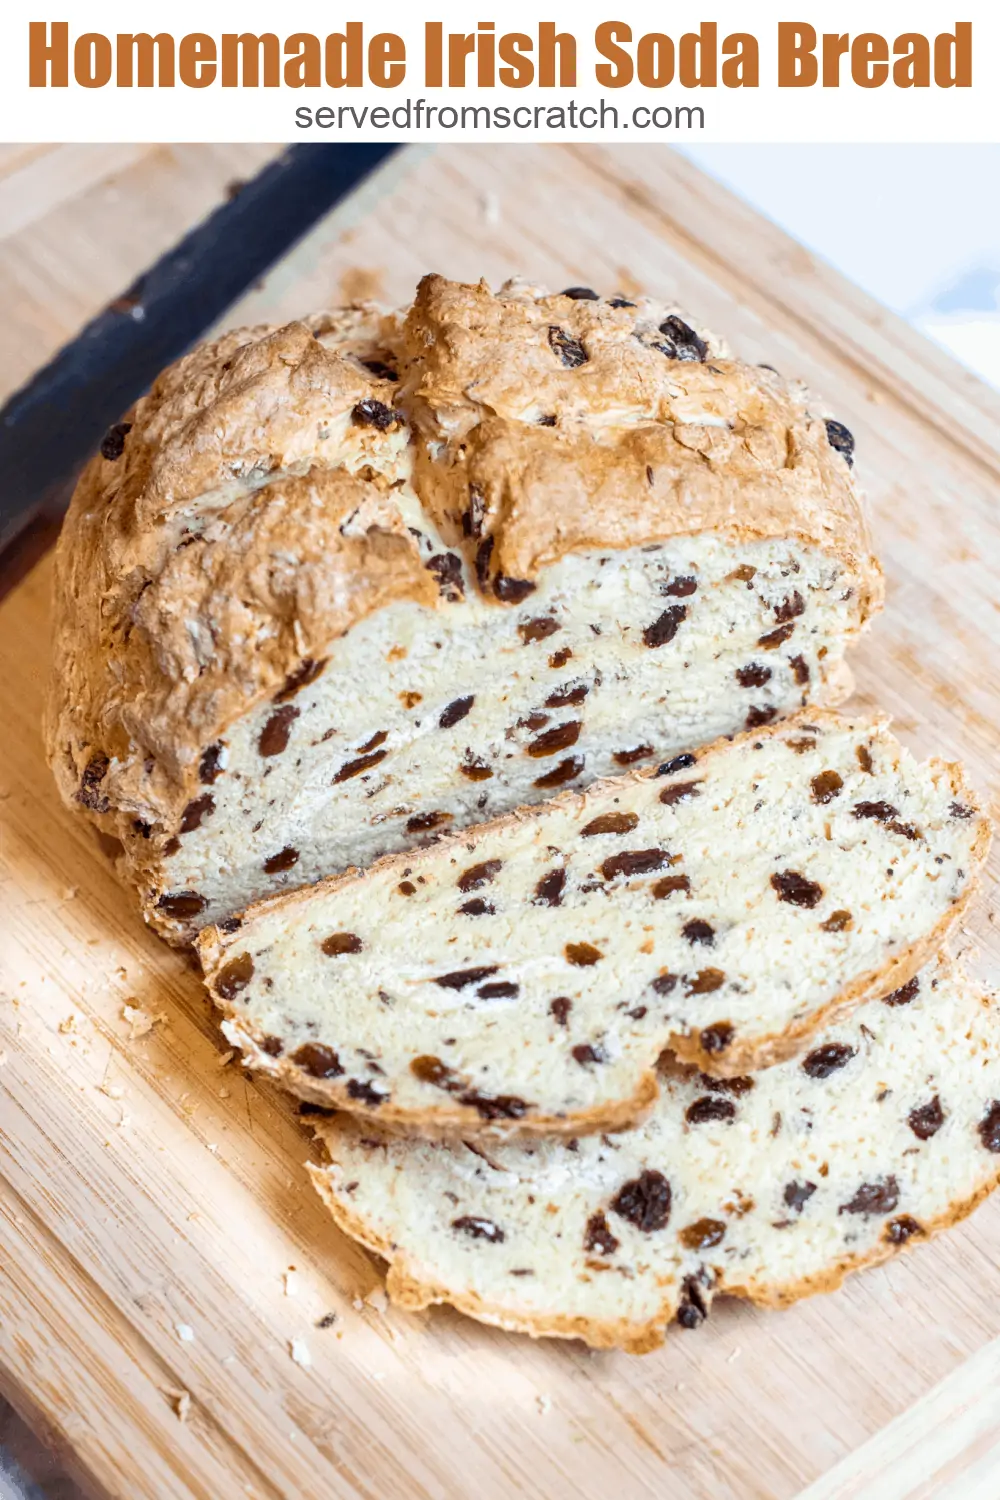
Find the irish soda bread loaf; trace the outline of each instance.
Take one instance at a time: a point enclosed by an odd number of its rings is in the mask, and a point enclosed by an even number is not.
[[[614,772],[843,694],[844,652],[880,601],[880,577],[852,470],[852,435],[769,368],[743,364],[674,309],[645,300],[462,285],[428,276],[405,317],[361,305],[274,329],[242,329],[200,347],[169,369],[107,438],[77,486],[57,558],[55,660],[47,739],[63,798],[119,840],[148,921],[176,942],[268,895]]]
[[[990,835],[957,766],[913,761],[878,719],[848,719],[827,711],[677,757],[655,771],[616,779],[448,838],[435,845],[261,904],[234,930],[208,929],[198,940],[207,983],[229,1018],[225,1033],[260,1067],[303,1096],[427,1131],[588,1131],[632,1120],[655,1095],[654,1064],[665,1046],[714,1074],[741,1073],[789,1054],[833,1011],[905,983],[936,949],[966,903]]]
[[[959,1219],[993,1188],[1000,1173],[1000,1033],[996,1003],[946,965],[929,967],[897,993],[873,1002],[817,1038],[805,1058],[723,1084],[689,1070],[664,1076],[660,1099],[644,1124],[633,1131],[566,1142],[443,1144],[404,1139],[343,1115],[320,1127],[330,1164],[313,1170],[314,1182],[342,1228],[390,1261],[388,1288],[393,1300],[411,1309],[445,1301],[484,1321],[537,1335],[557,1335],[642,1352],[658,1346],[671,1319],[691,1328],[703,1321],[716,1294],[731,1294],[774,1306],[838,1286],[847,1272],[915,1244]]]

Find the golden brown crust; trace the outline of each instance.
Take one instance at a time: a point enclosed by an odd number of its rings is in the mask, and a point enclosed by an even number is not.
[[[977,891],[978,881],[974,875],[960,898],[924,938],[896,951],[880,968],[860,976],[821,1010],[806,1016],[785,1031],[748,1042],[734,1041],[722,1055],[704,1050],[699,1034],[673,1035],[666,1044],[679,1059],[714,1077],[731,1077],[769,1067],[803,1051],[814,1034],[849,1014],[865,1001],[881,997],[906,983],[943,945]],[[247,909],[236,932],[224,932],[216,926],[205,927],[195,943],[212,1000],[225,1016],[226,1035],[245,1052],[250,1065],[264,1072],[290,1092],[313,1103],[363,1114],[342,1079],[316,1079],[289,1058],[275,1058],[263,1050],[264,1038],[247,1025],[239,1005],[216,993],[212,984],[230,948],[246,941],[246,931],[255,919],[294,909],[378,872],[412,867],[415,855],[406,851],[385,856],[364,871],[349,870],[308,886],[266,898]],[[450,1103],[415,1113],[388,1100],[378,1106],[378,1125],[435,1138],[475,1136],[587,1135],[637,1124],[659,1095],[654,1057],[631,1098],[558,1116],[540,1113],[519,1121],[484,1122],[473,1107]],[[470,840],[518,821],[544,817],[554,806],[575,807],[581,824],[591,803],[610,783],[596,782],[583,792],[565,792],[548,802],[520,808],[477,827],[440,836],[431,857],[447,861],[451,848],[468,853]],[[837,710],[811,707],[788,720],[718,740],[697,753],[701,768],[712,756],[732,754],[734,746],[777,736],[796,735],[796,725],[843,722]],[[993,831],[960,764],[932,759],[927,763],[935,776],[946,778],[951,794],[980,818],[971,852],[975,869],[986,861]],[[645,781],[657,774],[647,769],[616,780]]]
[[[854,637],[880,602],[881,578],[853,474],[804,394],[767,370],[730,360],[720,342],[702,333],[706,358],[669,358],[661,326],[667,309],[644,300],[621,308],[508,286],[500,291],[425,277],[405,324],[371,306],[356,306],[281,327],[237,330],[199,347],[165,372],[126,418],[131,425],[118,457],[95,457],[77,486],[56,554],[54,666],[46,726],[47,751],[65,802],[126,842],[130,877],[150,889],[195,789],[201,751],[365,616],[398,599],[445,608],[396,500],[396,484],[414,483],[408,502],[480,567],[482,589],[495,600],[499,575],[532,580],[567,552],[595,547],[630,548],[705,529],[747,539],[781,536],[802,540],[846,562],[855,578],[847,636]],[[359,405],[372,400],[390,408],[387,426],[354,419]],[[585,348],[586,361],[574,365],[549,329]],[[392,383],[377,372],[388,361],[401,379]]]
[[[398,1248],[387,1243],[337,1198],[322,1167],[308,1165],[313,1184],[340,1229],[390,1263],[385,1285],[392,1302],[408,1310],[419,1311],[435,1304],[448,1304],[477,1321],[534,1337],[578,1338],[597,1349],[619,1348],[628,1353],[644,1354],[661,1347],[678,1310],[680,1285],[648,1320],[641,1323],[590,1320],[580,1317],[540,1317],[490,1305],[474,1294],[423,1281]],[[711,1294],[736,1297],[762,1307],[785,1308],[810,1296],[837,1290],[849,1274],[878,1264],[928,1238],[961,1222],[1000,1184],[1000,1166],[996,1177],[934,1220],[923,1223],[921,1236],[896,1244],[882,1240],[870,1250],[845,1257],[831,1271],[777,1287],[721,1281]]]

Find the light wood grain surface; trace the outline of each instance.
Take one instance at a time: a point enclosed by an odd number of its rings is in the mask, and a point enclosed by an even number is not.
[[[0,1098],[0,1388],[59,1441],[89,1493],[124,1500],[334,1497],[497,1500],[519,1492],[584,1500],[891,1497],[992,1497],[1000,1492],[1000,1198],[951,1235],[782,1315],[720,1302],[701,1331],[672,1334],[662,1351],[642,1359],[504,1336],[442,1310],[415,1318],[384,1308],[377,1265],[334,1231],[304,1178],[310,1140],[290,1104],[225,1059],[195,971],[145,932],[87,830],[60,809],[40,754],[39,717],[47,654],[49,564],[41,563],[0,610]],[[1000,600],[1000,398],[666,148],[509,147],[408,153],[327,220],[236,311],[230,321],[283,318],[361,291],[402,300],[425,269],[495,281],[517,270],[546,281],[674,295],[748,357],[808,378],[854,431],[889,579],[887,611],[858,657],[859,702],[885,704],[914,749],[961,755],[987,795],[1000,790]],[[78,254],[60,311],[21,292],[0,304],[17,327],[10,370],[27,370],[33,322],[40,331],[34,364],[88,312],[87,255]],[[32,223],[12,222],[13,270],[0,243],[0,286],[26,274],[26,236],[99,243],[100,187],[46,208],[47,170]],[[961,945],[987,977],[1000,975],[1000,946],[992,923],[996,865]],[[151,223],[131,226],[129,243],[159,253],[160,205],[143,198]],[[203,211],[208,168],[196,166],[189,218]],[[147,155],[111,168],[142,187]],[[312,1366],[291,1360],[291,1339],[305,1339]],[[155,1021],[146,1032],[125,1017],[128,1005]],[[95,305],[116,290],[101,269]],[[29,171],[32,161],[0,160],[0,171]]]

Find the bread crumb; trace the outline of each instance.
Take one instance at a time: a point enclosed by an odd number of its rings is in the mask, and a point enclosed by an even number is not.
[[[731,1364],[739,1358],[742,1352],[741,1347],[737,1346],[732,1351],[727,1358],[727,1363]]]
[[[225,1087],[221,1087],[218,1092],[218,1097],[223,1100],[228,1099],[231,1095],[231,1091]]]
[[[190,1414],[191,1402],[191,1397],[189,1392],[183,1389],[176,1389],[168,1387],[163,1389],[163,1393],[172,1407],[180,1422],[186,1422]]]
[[[298,1278],[294,1268],[289,1268],[284,1274],[284,1295],[287,1297],[295,1297],[298,1287]]]
[[[364,1311],[365,1304],[360,1296],[355,1296],[352,1300],[352,1306],[356,1311],[360,1312]]]
[[[387,1312],[389,1304],[387,1295],[384,1286],[379,1284],[366,1294],[363,1300],[364,1305],[383,1315]]]
[[[124,1095],[125,1090],[121,1085],[115,1084],[108,1085],[104,1084],[99,1084],[98,1090],[113,1100],[120,1100]]]
[[[7,1053],[0,1047],[0,1067],[7,1065],[9,1059]]]
[[[551,1398],[547,1395],[538,1395],[535,1399],[536,1406],[540,1415],[546,1415],[552,1410],[552,1403]]]
[[[500,223],[501,215],[499,198],[495,192],[486,192],[481,199],[481,205],[483,220],[487,225],[494,226]]]
[[[68,1034],[74,1032],[76,1028],[76,1013],[71,1013],[59,1022],[58,1028],[59,1034]]]
[[[231,1049],[216,1059],[216,1066],[221,1069],[225,1067],[233,1060],[236,1055],[236,1049]]]
[[[139,1007],[127,1003],[123,1006],[122,1017],[130,1026],[130,1040],[134,1040],[146,1035],[158,1024],[166,1024],[168,1017],[162,1012],[152,1016]]]
[[[308,1368],[312,1365],[311,1353],[305,1340],[300,1337],[294,1337],[290,1342],[290,1355],[292,1360],[301,1367]]]
[[[195,1341],[195,1334],[193,1328],[189,1325],[185,1323],[179,1323],[175,1325],[175,1330],[179,1339],[183,1342],[189,1343]]]
[[[62,900],[69,901],[75,899],[78,894],[78,888],[74,886],[70,886],[63,889],[61,893]]]

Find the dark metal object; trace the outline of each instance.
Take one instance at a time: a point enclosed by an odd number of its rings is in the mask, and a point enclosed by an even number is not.
[[[1,551],[42,507],[64,509],[81,466],[96,449],[106,429],[146,390],[159,371],[193,344],[253,282],[286,253],[328,211],[397,148],[394,144],[323,145],[306,143],[289,149],[192,231],[117,298],[0,410],[0,547]]]

